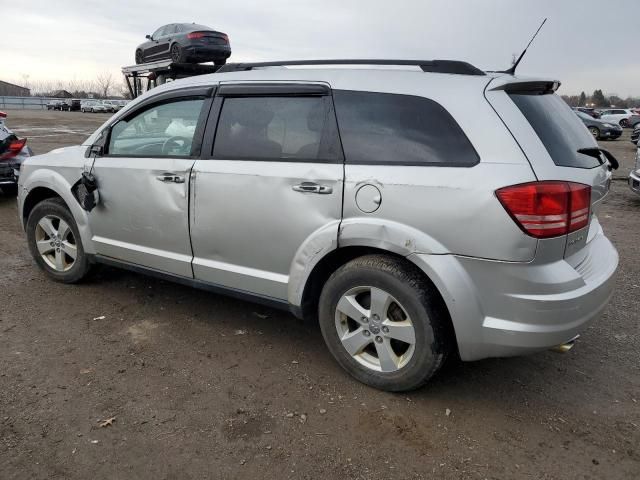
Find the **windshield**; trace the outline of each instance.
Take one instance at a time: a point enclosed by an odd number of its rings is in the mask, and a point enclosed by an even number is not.
[[[600,161],[592,156],[578,153],[578,149],[598,147],[592,136],[582,122],[578,120],[569,106],[557,94],[528,93],[509,93],[510,97],[526,118],[544,145],[547,151],[557,166],[581,168],[592,168],[602,165]],[[578,115],[585,115],[578,111]]]

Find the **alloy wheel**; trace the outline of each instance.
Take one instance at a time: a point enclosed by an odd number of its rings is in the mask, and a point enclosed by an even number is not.
[[[589,127],[589,130],[593,136],[596,140],[599,138],[599,132],[598,128],[594,127]]]
[[[73,266],[77,257],[77,245],[73,232],[68,223],[58,216],[52,215],[47,215],[40,219],[36,226],[35,233],[36,247],[42,258],[47,265],[58,272],[64,272],[70,270]]]
[[[181,54],[179,45],[178,44],[174,44],[171,48],[171,57],[172,61],[176,63],[180,61]]]
[[[415,352],[416,336],[414,325],[405,308],[389,293],[379,288],[368,286],[363,286],[350,289],[338,301],[335,314],[335,326],[340,340],[344,348],[358,363],[371,370],[384,373],[394,372],[406,366]]]

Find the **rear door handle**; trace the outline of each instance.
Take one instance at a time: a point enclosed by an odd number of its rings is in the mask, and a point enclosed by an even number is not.
[[[333,188],[331,186],[323,185],[312,182],[305,182],[293,186],[292,189],[297,192],[307,193],[326,194],[330,194],[333,192]]]
[[[185,177],[172,173],[164,173],[164,174],[156,176],[156,179],[164,183],[184,183],[185,181]]]

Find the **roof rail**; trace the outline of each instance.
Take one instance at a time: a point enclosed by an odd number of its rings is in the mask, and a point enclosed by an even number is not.
[[[285,66],[340,65],[373,65],[406,66],[416,66],[421,68],[425,72],[471,75],[485,75],[485,72],[470,64],[464,61],[446,60],[404,60],[382,59],[328,59],[324,60],[301,60],[248,63],[232,63],[222,66],[217,73],[248,71],[255,68]]]

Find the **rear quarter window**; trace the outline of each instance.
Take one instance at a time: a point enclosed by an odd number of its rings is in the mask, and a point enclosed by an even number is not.
[[[565,102],[557,94],[523,93],[509,93],[511,99],[526,118],[542,142],[553,161],[558,166],[580,168],[593,168],[602,164],[598,159],[584,154],[578,153],[578,149],[597,146],[592,136],[585,127],[582,122]]]
[[[424,165],[471,167],[479,162],[478,155],[461,128],[449,113],[439,104],[427,98],[407,95],[353,91],[334,90],[334,99],[336,112],[346,163],[353,164]]]

